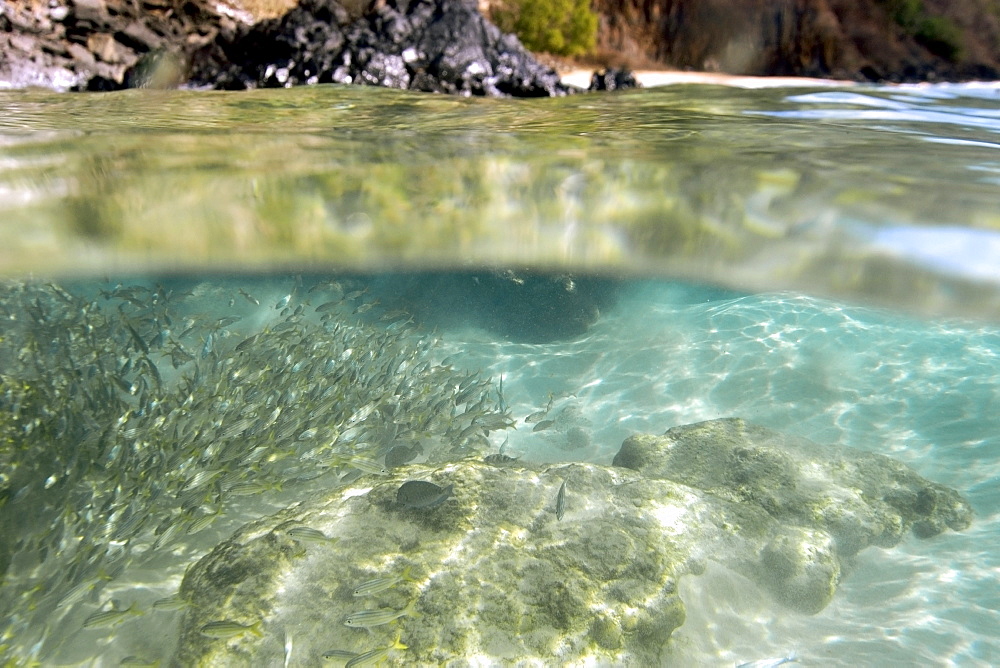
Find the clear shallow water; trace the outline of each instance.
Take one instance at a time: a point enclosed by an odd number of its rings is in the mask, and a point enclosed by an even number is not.
[[[967,323],[921,321],[794,294],[724,295],[715,290],[675,284],[633,285],[624,301],[585,337],[573,343],[533,346],[491,343],[461,345],[496,374],[504,373],[508,399],[517,415],[539,409],[554,392],[555,433],[520,429],[510,435],[510,448],[548,462],[580,458],[607,464],[628,434],[661,433],[671,426],[734,415],[824,444],[847,445],[902,460],[927,478],[959,489],[972,503],[978,516],[970,530],[922,541],[911,537],[893,549],[870,548],[862,553],[829,607],[814,617],[781,612],[750,582],[717,566],[681,584],[689,619],[677,633],[677,665],[724,665],[796,651],[803,665],[862,665],[884,660],[893,665],[992,665],[1000,654],[1000,554],[993,547],[1000,516],[1000,329]]]
[[[996,582],[1000,561],[994,539],[1000,528],[1000,327],[969,322],[920,320],[792,293],[741,294],[693,284],[648,281],[625,284],[620,300],[582,338],[536,345],[503,341],[472,323],[441,328],[428,321],[412,331],[418,339],[434,341],[430,359],[449,359],[459,367],[503,379],[503,393],[517,428],[490,434],[491,447],[536,462],[584,461],[608,465],[626,436],[732,415],[832,446],[846,445],[896,458],[929,479],[957,489],[970,500],[977,514],[971,529],[923,540],[909,537],[892,549],[870,548],[860,553],[828,608],[812,617],[787,611],[746,578],[711,563],[702,576],[684,576],[680,589],[689,616],[674,638],[668,665],[726,665],[796,651],[803,665],[854,666],[880,660],[896,665],[992,665],[1000,652],[1000,596]],[[175,592],[185,568],[247,520],[272,512],[332,482],[323,477],[235,499],[207,529],[180,535],[167,548],[149,549],[155,535],[140,536],[125,567],[74,603],[48,608],[65,597],[71,580],[47,581],[55,555],[42,562],[15,556],[3,600],[14,621],[13,656],[40,655],[45,663],[113,665],[130,654],[150,659],[170,657],[182,613],[150,610],[151,602]],[[295,279],[245,279],[170,285],[179,295],[190,289],[192,296],[174,303],[175,323],[195,314],[211,327],[220,318],[242,317],[216,331],[215,345],[224,350],[259,332],[265,338],[282,320],[275,306],[295,289]],[[21,538],[49,535],[49,530],[23,515],[24,499],[41,492],[42,481],[36,481],[26,495],[7,496],[5,526]],[[99,604],[112,599],[145,612],[111,629],[80,629]],[[552,426],[537,432],[523,418],[547,407]],[[312,310],[330,296],[321,291],[306,296],[301,288],[297,300]],[[167,356],[155,356],[167,383],[174,374]],[[70,290],[97,295],[97,285],[77,282]],[[198,334],[187,346],[196,356],[206,337]],[[35,577],[51,588],[35,591]],[[73,498],[86,498],[84,484]]]
[[[526,424],[490,439],[531,460],[609,462],[627,435],[734,415],[817,441],[886,454],[967,495],[977,514],[970,530],[862,552],[829,607],[813,617],[783,611],[746,580],[717,566],[681,582],[689,619],[675,634],[675,664],[725,665],[797,651],[803,665],[995,665],[1000,658],[1000,552],[993,546],[1000,529],[1000,241],[1000,94],[993,84],[747,91],[694,85],[553,101],[458,100],[368,89],[323,88],[231,94],[174,93],[73,96],[28,92],[0,93],[0,269],[9,276],[88,277],[130,270],[135,281],[166,273],[203,285],[186,317],[244,317],[224,339],[228,345],[275,322],[274,304],[290,292],[294,281],[261,276],[279,267],[331,269],[529,265],[624,273],[637,278],[584,336],[547,344],[512,343],[477,327],[450,325],[435,332],[437,357],[455,356],[456,366],[504,378],[504,395],[517,419],[551,405],[552,427],[535,433]],[[157,558],[141,560],[61,616],[47,610],[63,593],[30,594],[34,561],[15,561],[0,597],[19,635],[0,637],[3,650],[73,664],[113,665],[129,654],[169,656],[180,613],[147,613],[109,631],[79,628],[109,596],[144,607],[175,589],[186,565],[246,520],[291,502],[308,486],[265,495]],[[45,535],[29,514],[4,520],[28,535]],[[235,281],[204,272],[234,266],[248,271]],[[71,289],[96,295],[97,285],[84,278]],[[38,354],[43,368],[65,366],[65,360]],[[19,325],[6,321],[0,332],[8,341]],[[242,285],[261,306],[238,294]],[[641,280],[684,277],[694,282]]]

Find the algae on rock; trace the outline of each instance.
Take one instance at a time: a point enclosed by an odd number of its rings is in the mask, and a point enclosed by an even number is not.
[[[220,665],[281,657],[284,632],[292,633],[297,658],[317,664],[324,652],[336,649],[358,653],[389,645],[398,632],[407,649],[398,656],[406,663],[459,662],[478,656],[495,660],[539,660],[659,663],[671,633],[684,622],[684,607],[677,594],[676,579],[684,573],[697,529],[678,536],[663,531],[650,504],[655,497],[671,498],[677,513],[690,501],[671,482],[645,482],[639,474],[578,463],[544,470],[466,460],[435,469],[418,464],[395,469],[391,479],[362,478],[352,486],[309,501],[248,526],[213,551],[186,574],[183,590],[191,593],[192,608],[185,620],[179,663]],[[441,485],[454,484],[454,495],[438,507],[419,509],[400,507],[394,499],[400,483],[419,478]],[[360,610],[403,610],[413,601],[416,614],[364,632],[343,625],[345,616]],[[211,640],[197,633],[203,624],[218,618],[250,623],[262,620],[263,635]],[[294,524],[315,527],[340,540],[330,545],[304,545],[301,557],[288,547],[287,527]],[[371,597],[355,598],[353,589],[372,578],[399,574],[409,566],[412,579]],[[558,489],[564,479],[571,494],[564,520],[558,521],[553,507]],[[236,564],[259,563],[259,576],[218,579]]]
[[[918,537],[970,525],[971,508],[955,491],[927,481],[893,460],[845,448],[824,448],[733,418],[674,428],[662,437],[643,435],[627,438],[611,467],[580,463],[548,467],[512,462],[495,465],[472,458],[442,465],[415,464],[394,469],[390,478],[366,476],[249,525],[219,546],[187,573],[183,587],[193,605],[184,622],[179,663],[222,665],[281,659],[287,634],[293,636],[296,659],[314,665],[330,650],[360,653],[402,642],[408,649],[393,648],[388,658],[403,664],[466,665],[477,662],[591,662],[601,665],[660,665],[669,656],[671,635],[686,619],[677,580],[702,572],[705,560],[714,560],[756,582],[781,603],[801,612],[816,613],[831,601],[850,557],[868,545],[892,546],[911,528]],[[404,507],[395,501],[399,486],[409,480],[425,480],[455,490],[443,504],[423,508]],[[197,632],[206,622],[229,619],[248,625],[260,621],[262,635],[210,640]],[[363,631],[343,625],[346,617],[362,610],[380,610],[399,618]],[[298,545],[287,533],[290,526],[310,526],[337,541]],[[352,595],[359,583],[404,574],[393,586],[369,598]],[[555,500],[562,484],[566,486],[564,515],[558,519]]]
[[[779,601],[804,612],[818,612],[831,600],[847,559],[868,546],[893,547],[910,531],[924,539],[950,529],[960,531],[972,524],[972,508],[956,491],[925,479],[905,465],[883,456],[846,447],[817,444],[732,417],[672,428],[662,436],[638,435],[625,440],[613,464],[636,470],[651,478],[669,480],[687,485],[724,503],[741,516],[740,531],[765,538],[761,551],[734,560],[734,567],[766,587]]]

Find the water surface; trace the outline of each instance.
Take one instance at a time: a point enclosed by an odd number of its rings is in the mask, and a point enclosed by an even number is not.
[[[508,263],[693,279],[748,290],[787,288],[931,313],[994,317],[1000,314],[997,292],[1000,88],[985,83],[939,86],[741,89],[704,85],[674,86],[608,95],[581,95],[555,100],[461,99],[369,88],[331,86],[237,93],[184,91],[65,95],[31,91],[0,92],[0,185],[2,216],[0,265],[7,274],[241,268],[454,268]]]

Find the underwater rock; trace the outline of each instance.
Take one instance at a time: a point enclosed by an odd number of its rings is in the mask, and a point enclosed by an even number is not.
[[[680,577],[699,575],[708,559],[747,576],[785,605],[808,614],[820,611],[834,595],[848,557],[866,545],[891,545],[918,523],[962,529],[972,520],[970,508],[954,491],[925,481],[904,466],[879,457],[843,450],[826,457],[817,446],[733,418],[671,429],[666,435],[628,438],[612,467],[588,464],[507,466],[468,459],[443,466],[411,465],[394,470],[392,479],[365,477],[350,486],[322,494],[245,527],[188,570],[181,592],[190,603],[177,660],[181,665],[276,661],[282,656],[285,630],[295,629],[294,661],[315,665],[326,652],[356,654],[388,648],[396,661],[410,665],[488,662],[596,663],[602,665],[663,665],[671,635],[686,619],[677,585]],[[403,507],[396,501],[400,486],[415,478],[455,487],[448,503],[426,508]],[[204,625],[220,619],[262,628],[262,636],[247,634],[222,642],[197,633]],[[288,526],[309,526],[332,538],[327,544],[292,546]],[[368,633],[346,627],[344,620],[362,611]],[[360,585],[377,583],[378,595],[361,598],[353,594]],[[573,503],[558,503],[563,485],[572,490]]]
[[[675,586],[695,545],[717,531],[710,524],[692,520],[683,534],[667,530],[677,516],[712,511],[672,482],[644,480],[639,473],[577,463],[553,468],[501,467],[468,460],[440,467],[413,465],[396,470],[392,479],[366,477],[350,487],[319,496],[243,528],[188,571],[181,592],[191,601],[176,662],[182,666],[280,661],[285,629],[294,635],[293,664],[318,665],[323,654],[334,650],[358,654],[391,645],[396,636],[408,649],[393,651],[394,658],[406,665],[516,661],[569,662],[592,660],[605,664],[660,665],[667,641],[686,616]],[[441,486],[455,484],[449,502],[427,509],[401,508],[396,501],[397,489],[408,479],[430,480]],[[246,634],[230,640],[209,639],[197,631],[207,623],[227,619],[247,626],[261,621],[262,637]],[[297,553],[285,529],[292,523],[316,528],[340,540],[329,545],[303,545]],[[385,618],[408,609],[412,612],[366,631],[345,626],[344,619],[359,611],[386,611]],[[399,575],[394,586],[373,596],[357,597],[353,592],[362,582]],[[564,480],[575,496],[559,522],[554,511],[557,491]]]
[[[847,559],[868,546],[891,547],[899,543],[909,530],[920,539],[936,535],[947,529],[960,531],[971,525],[973,513],[968,503],[956,491],[924,479],[907,466],[884,456],[845,447],[822,445],[733,418],[727,418],[672,428],[662,436],[638,435],[626,439],[612,463],[641,472],[647,477],[678,482],[725,502],[743,521],[743,530],[768,535],[758,557],[735,561],[733,566],[765,586],[780,601],[802,611],[817,612],[828,604]]]
[[[194,54],[191,84],[222,88],[284,87],[312,83],[352,83],[433,92],[468,95],[533,97],[563,96],[570,92],[555,71],[539,63],[513,35],[506,35],[482,16],[475,3],[464,0],[391,0],[375,3],[360,16],[352,16],[337,0],[305,0],[281,18],[260,22],[235,40],[218,42]]]

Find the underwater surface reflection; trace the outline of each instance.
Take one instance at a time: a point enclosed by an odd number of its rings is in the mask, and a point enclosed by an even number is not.
[[[502,266],[688,280],[750,291],[792,290],[926,314],[999,319],[997,134],[1000,129],[1000,89],[995,83],[916,86],[811,87],[805,84],[756,90],[710,85],[671,86],[611,95],[580,95],[554,100],[462,99],[356,86],[322,86],[241,92],[139,91],[68,96],[37,91],[0,91],[0,272],[8,276],[172,272],[460,270]]]

